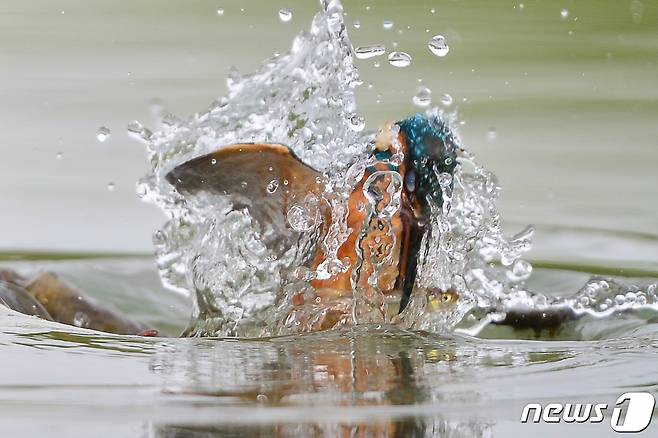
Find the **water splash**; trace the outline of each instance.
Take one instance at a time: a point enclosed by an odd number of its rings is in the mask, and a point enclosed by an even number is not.
[[[169,221],[153,235],[158,267],[165,285],[194,298],[194,316],[186,334],[256,336],[291,333],[359,323],[395,323],[405,328],[441,332],[465,323],[473,328],[497,313],[521,305],[532,307],[563,305],[589,312],[611,312],[611,308],[655,303],[655,290],[618,292],[582,291],[574,298],[558,300],[526,291],[525,284],[533,268],[522,256],[531,249],[534,230],[531,226],[510,237],[504,235],[496,202],[501,189],[495,175],[482,167],[460,143],[456,110],[446,112],[454,100],[447,94],[440,99],[445,109],[432,108],[423,114],[458,151],[456,163],[445,163],[455,171],[436,174],[443,203],[432,206],[427,228],[420,244],[416,281],[408,306],[399,315],[400,291],[391,292],[400,260],[397,218],[403,186],[414,181],[403,181],[398,171],[380,169],[365,178],[366,170],[379,163],[395,167],[403,163],[399,124],[388,124],[378,134],[364,130],[367,122],[358,113],[353,90],[361,83],[352,59],[359,56],[348,39],[339,0],[324,1],[309,30],[298,35],[288,53],[267,59],[257,72],[244,76],[231,68],[227,80],[228,95],[212,103],[208,109],[183,120],[169,114],[162,114],[160,130],[152,132],[135,121],[128,126],[129,132],[146,144],[152,171],[137,185],[140,198],[159,205],[168,215]],[[232,144],[261,143],[286,145],[299,160],[317,172],[316,191],[293,199],[279,222],[257,211],[259,207],[232,194],[202,191],[192,196],[182,196],[166,179],[170,171],[181,164]],[[235,184],[245,190],[262,183],[264,209],[291,190],[290,181],[273,176],[260,180],[245,177]],[[311,285],[345,275],[352,292],[337,294]],[[350,201],[356,193],[364,199],[355,206],[364,219],[358,224],[350,223]],[[385,142],[395,153],[381,162],[376,153]],[[340,249],[351,245],[356,251],[356,260],[344,257]],[[404,52],[392,52],[406,56],[391,61],[407,65],[412,61]],[[431,98],[428,93],[417,99],[423,107]],[[441,57],[449,50],[441,37],[442,47]],[[222,166],[215,158],[211,165]]]

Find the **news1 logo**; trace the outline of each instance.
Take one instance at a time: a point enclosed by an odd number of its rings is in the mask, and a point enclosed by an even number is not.
[[[546,423],[587,423],[602,423],[605,419],[609,404],[601,403],[573,404],[551,403],[544,406],[537,403],[529,403],[523,409],[520,421],[524,423],[538,423],[542,421]],[[646,429],[651,423],[656,402],[654,396],[647,392],[630,392],[620,395],[616,401],[610,417],[610,426],[615,432],[630,433],[637,433]]]

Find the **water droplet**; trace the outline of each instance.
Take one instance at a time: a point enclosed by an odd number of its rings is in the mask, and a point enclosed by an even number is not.
[[[630,7],[631,9],[631,14],[633,22],[637,24],[641,23],[642,21],[643,16],[645,7],[644,6],[642,2],[638,0],[633,0]]]
[[[361,28],[361,24],[360,21],[356,20],[353,22],[353,26],[355,29],[359,29]]]
[[[514,264],[510,273],[508,270],[508,277],[509,278],[514,281],[521,281],[525,280],[529,278],[531,274],[533,269],[532,265],[528,262],[524,260],[518,259]]]
[[[417,106],[421,108],[425,108],[429,106],[431,102],[431,90],[426,87],[420,87],[417,93],[412,99],[413,103]]]
[[[218,16],[223,16],[224,14],[224,9],[222,8],[218,8],[216,12]]]
[[[279,17],[282,22],[287,22],[291,21],[292,17],[292,12],[288,9],[283,8],[279,10]]]
[[[384,45],[380,44],[373,44],[375,45],[362,46],[355,48],[355,56],[359,59],[366,59],[374,57],[383,55],[386,50]]]
[[[130,122],[127,127],[128,131],[135,133],[140,133],[143,128],[143,126],[140,122],[135,120],[135,121]]]
[[[109,191],[114,191],[115,189],[115,183],[113,182],[109,182],[107,185],[108,192]]]
[[[444,36],[440,35],[436,35],[429,41],[428,46],[429,50],[435,55],[439,57],[443,57],[447,55],[449,51],[449,47],[446,42]]]
[[[267,401],[268,399],[268,397],[264,394],[258,394],[256,398],[258,402],[260,402],[262,403]]]
[[[524,9],[524,4],[522,3],[520,4],[519,5],[519,9],[522,10]]]
[[[453,101],[453,99],[451,95],[449,94],[444,94],[441,98],[441,103],[443,106],[448,107],[452,105]]]
[[[391,20],[385,20],[383,23],[383,25],[384,29],[388,30],[392,28],[394,24],[395,23]]]
[[[167,113],[163,115],[162,116],[160,121],[163,125],[168,126],[174,126],[180,123],[180,120],[174,115],[170,113]]]
[[[213,158],[211,160],[211,164],[214,165],[218,164],[217,163],[217,159]]]
[[[375,68],[379,68],[381,64],[380,63],[379,61],[374,61],[373,65]]]
[[[279,181],[276,179],[274,179],[269,182],[266,188],[267,192],[270,194],[271,194],[275,193],[279,186]]]
[[[61,152],[57,152],[55,158],[57,159],[55,160],[61,161],[63,158],[63,153]]]
[[[128,124],[127,129],[130,135],[139,140],[146,141],[150,140],[152,133],[149,129],[145,128],[139,121],[134,121]]]
[[[435,14],[436,13],[436,9],[432,8],[433,9],[430,9],[431,14]]]
[[[97,138],[100,143],[104,142],[109,138],[111,134],[111,130],[104,126],[99,127],[97,133]]]
[[[570,12],[566,9],[562,9],[560,13],[561,17],[562,18],[564,19],[568,17],[569,13]]]
[[[490,127],[487,133],[487,138],[489,141],[493,141],[496,139],[497,135],[496,129],[494,127]]]
[[[389,62],[392,66],[401,68],[410,66],[412,60],[410,55],[404,52],[393,51],[389,54],[388,58]]]
[[[83,328],[88,326],[90,321],[88,315],[83,312],[76,312],[74,316],[73,321],[74,326]]]
[[[361,132],[365,127],[365,121],[364,117],[355,114],[350,117],[350,125],[351,129],[357,132]]]
[[[136,193],[139,198],[144,198],[148,195],[149,191],[149,189],[148,184],[144,182],[141,182],[137,184],[136,189]]]

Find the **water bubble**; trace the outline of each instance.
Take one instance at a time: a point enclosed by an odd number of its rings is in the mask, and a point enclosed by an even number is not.
[[[568,17],[569,13],[570,12],[566,9],[562,9],[560,13],[561,17],[562,18],[564,19]]]
[[[388,30],[392,28],[394,24],[395,23],[391,20],[385,20],[383,23],[383,25],[384,29]]]
[[[445,188],[449,187],[453,180],[453,178],[451,174],[446,172],[442,172],[439,176],[438,181],[440,186],[444,188]]]
[[[279,10],[279,17],[282,22],[287,22],[291,21],[292,17],[292,11],[288,9],[283,8]]]
[[[350,127],[356,132],[361,132],[365,127],[365,120],[362,116],[354,114],[350,118]]]
[[[420,87],[417,93],[412,99],[413,103],[417,106],[421,108],[425,108],[429,106],[431,102],[431,90],[426,87]]]
[[[269,182],[266,188],[267,192],[270,194],[271,194],[275,193],[279,186],[279,181],[276,179],[274,179]]]
[[[55,160],[61,161],[63,158],[63,153],[61,152],[57,152],[55,158],[57,159]]]
[[[100,126],[102,127],[98,128],[97,135],[97,139],[100,143],[104,142],[109,138],[111,134],[111,130],[104,126]]]
[[[355,49],[355,56],[359,59],[366,59],[374,57],[383,55],[386,50],[385,46],[381,44],[373,44],[375,45],[360,46]]]
[[[487,133],[487,139],[490,141],[495,141],[497,134],[496,130],[494,127],[490,127]]]
[[[443,95],[440,100],[442,105],[445,107],[448,107],[452,105],[453,101],[453,99],[451,95],[449,94],[443,94]]]
[[[219,16],[223,16],[225,11],[224,10],[223,8],[220,8],[216,10],[216,14]]]
[[[408,67],[411,63],[412,59],[410,55],[404,52],[393,51],[389,54],[388,58],[389,62],[392,66],[401,68]]]
[[[293,204],[287,212],[286,216],[288,223],[293,230],[300,232],[305,232],[313,230],[318,225],[320,221],[319,201],[314,195],[310,194],[305,198],[303,202],[297,204]]]
[[[353,23],[353,27],[356,29],[360,29],[361,28],[361,24],[359,20],[355,20]]]
[[[116,186],[114,182],[109,182],[107,185],[107,190],[111,192],[114,191]]]
[[[440,35],[436,35],[429,41],[428,46],[429,50],[435,55],[439,57],[443,57],[447,55],[449,51],[449,47],[446,42],[444,36]]]

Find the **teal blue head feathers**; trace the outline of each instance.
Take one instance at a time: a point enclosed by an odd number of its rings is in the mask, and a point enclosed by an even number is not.
[[[452,175],[456,166],[457,151],[456,140],[447,123],[438,116],[429,117],[420,113],[398,122],[401,134],[405,137],[407,145],[405,160],[407,164],[407,170],[405,176],[405,190],[423,207],[423,211],[426,215],[432,205],[440,207],[443,203],[443,194],[440,183],[440,174],[445,173]]]

